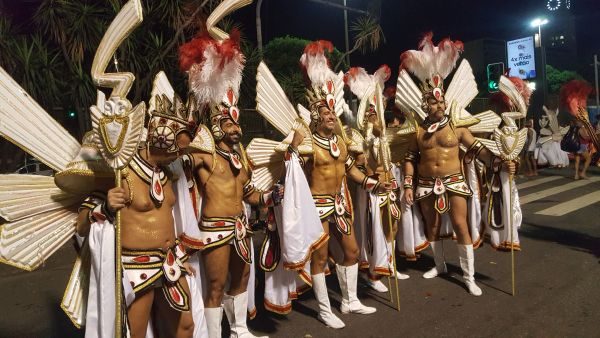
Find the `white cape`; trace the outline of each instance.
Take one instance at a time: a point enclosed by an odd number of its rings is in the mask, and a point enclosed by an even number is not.
[[[360,268],[364,269],[368,268],[371,275],[387,275],[391,272],[390,265],[392,253],[387,241],[383,227],[381,208],[379,206],[379,197],[375,194],[368,192],[357,185],[354,197],[355,204],[354,229],[360,252]],[[369,235],[367,225],[370,220],[371,224],[371,232]],[[371,242],[371,250],[369,250],[369,239]]]
[[[500,177],[502,188],[502,213],[503,227],[500,229],[494,229],[487,224],[486,225],[486,231],[490,238],[491,245],[495,248],[504,249],[510,249],[511,237],[511,233],[509,225],[507,221],[512,217],[512,242],[515,248],[516,249],[520,249],[520,244],[518,232],[522,222],[522,214],[518,191],[515,182],[512,183],[512,195],[513,201],[512,209],[510,204],[509,183],[509,175],[505,172],[500,172]]]
[[[313,251],[328,238],[323,229],[306,177],[296,154],[292,154],[291,159],[286,161],[285,192],[281,205],[274,208],[278,232],[280,239],[281,260],[277,268],[272,272],[265,272],[265,282],[264,305],[270,311],[283,314],[291,312],[291,301],[311,284],[310,271],[310,257]]]
[[[425,225],[418,206],[416,203],[412,206],[407,205],[404,199],[404,192],[403,185],[404,177],[401,168],[397,166],[393,166],[392,172],[396,180],[401,187],[399,197],[402,205],[400,205],[402,214],[396,238],[397,247],[399,252],[405,256],[407,260],[416,260],[417,256],[417,253],[427,248],[429,244],[427,241],[425,234]]]

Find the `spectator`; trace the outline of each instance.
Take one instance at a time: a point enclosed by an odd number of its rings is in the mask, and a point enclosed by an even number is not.
[[[577,120],[576,119],[575,124],[579,127],[580,149],[574,154],[575,160],[575,172],[574,179],[577,180],[581,178],[588,179],[586,172],[591,162],[591,151],[592,147],[591,142],[591,138],[588,132],[581,121]],[[584,158],[584,163],[583,168],[580,173],[579,169],[581,158]]]

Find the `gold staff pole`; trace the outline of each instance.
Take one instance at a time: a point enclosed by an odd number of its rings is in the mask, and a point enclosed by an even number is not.
[[[494,140],[486,146],[495,155],[501,157],[503,161],[513,161],[517,160],[527,138],[527,128],[520,129],[516,122],[519,122],[526,117],[527,111],[527,105],[521,93],[509,79],[501,75],[500,82],[500,91],[506,95],[511,100],[516,111],[502,113],[501,115],[504,125],[502,128],[494,130]],[[515,268],[514,245],[513,212],[513,192],[514,176],[511,172],[509,175],[509,206],[510,208],[508,226],[510,227],[509,231],[511,251],[511,266],[512,296],[515,296]]]
[[[108,100],[102,91],[98,90],[96,105],[90,107],[94,141],[109,166],[115,170],[115,187],[121,187],[121,170],[127,166],[131,158],[137,150],[139,141],[143,131],[144,118],[146,109],[143,102],[133,107],[127,99],[127,95],[135,78],[133,74],[126,72],[105,73],[107,66],[119,46],[143,20],[142,11],[140,0],[130,0],[121,9],[111,23],[101,41],[94,58],[91,70],[92,78],[97,87],[112,88]],[[122,280],[121,249],[121,213],[117,210],[115,220],[115,337],[120,338],[124,335]],[[117,68],[117,61],[115,56],[115,68]]]
[[[381,156],[385,173],[385,182],[390,184],[391,156],[389,146],[386,135],[386,127],[384,115],[383,92],[379,85],[375,87],[377,98],[376,102],[379,122],[381,124],[380,151]],[[392,277],[395,283],[397,310],[400,311],[400,295],[398,280],[396,276],[397,272],[395,252],[395,245],[391,212],[391,206],[392,200],[390,195],[388,192],[388,199],[387,208],[389,232],[391,237],[392,263]],[[391,292],[391,283],[389,283]],[[393,304],[393,299],[391,301]]]
[[[511,249],[511,269],[512,291],[512,296],[515,296],[515,269],[514,246],[514,241],[513,218],[513,196],[512,192],[514,176],[513,174],[509,174],[509,186],[510,206],[509,229],[510,233]]]

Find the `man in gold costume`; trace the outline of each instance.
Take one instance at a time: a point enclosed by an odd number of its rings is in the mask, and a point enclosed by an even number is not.
[[[355,313],[368,314],[376,312],[375,308],[364,306],[357,298],[357,284],[359,249],[355,236],[352,230],[351,210],[349,198],[344,194],[348,190],[342,188],[348,178],[360,184],[368,191],[389,191],[390,184],[381,184],[376,180],[367,176],[356,168],[353,157],[349,156],[346,140],[335,112],[335,91],[342,88],[335,88],[334,81],[335,74],[330,70],[324,52],[333,48],[330,42],[321,40],[308,44],[300,61],[306,73],[307,79],[310,83],[307,93],[310,112],[310,136],[313,146],[313,154],[301,156],[312,195],[324,230],[338,239],[343,251],[343,261],[336,264],[336,270],[343,296],[340,312],[345,313]],[[328,245],[323,245],[312,254],[310,267],[314,292],[319,304],[319,319],[332,328],[341,328],[346,325],[331,312],[324,273],[328,252]],[[289,150],[296,153],[305,136],[303,128],[297,128]],[[335,225],[336,230],[331,231],[330,225]]]
[[[92,223],[100,223],[106,220],[113,222],[117,210],[121,210],[121,228],[122,262],[124,270],[124,278],[129,281],[136,299],[127,307],[127,323],[132,337],[144,337],[151,317],[156,331],[161,335],[176,337],[192,337],[194,330],[194,322],[191,311],[190,290],[185,275],[196,273],[186,262],[188,258],[187,247],[176,237],[174,224],[173,209],[176,202],[176,196],[173,189],[173,175],[167,166],[177,159],[190,143],[192,133],[188,119],[188,109],[177,96],[173,99],[156,96],[156,110],[150,112],[146,142],[133,157],[123,174],[122,187],[115,187],[95,193],[88,197],[80,209],[77,225],[77,231],[80,236],[88,237]]]
[[[443,80],[453,70],[463,46],[462,42],[458,41],[443,40],[438,46],[434,46],[431,39],[433,35],[429,34],[421,42],[419,51],[406,51],[401,57],[402,62],[401,67],[413,73],[421,81],[422,101],[421,109],[426,113],[426,117],[409,141],[409,147],[405,157],[404,171],[405,175],[403,184],[406,202],[411,205],[417,200],[425,221],[427,238],[431,245],[436,266],[424,274],[423,278],[432,278],[447,271],[444,259],[442,243],[439,238],[442,214],[449,212],[452,225],[458,243],[460,263],[465,284],[472,295],[479,296],[483,293],[475,282],[473,245],[467,222],[467,200],[472,194],[463,174],[460,145],[465,146],[467,158],[478,158],[490,163],[493,155],[473,136],[469,130],[456,122],[459,109],[452,107],[447,115],[447,103],[444,96]],[[509,172],[514,173],[514,164],[508,161],[505,167]],[[413,180],[414,175],[418,176]]]
[[[361,102],[357,112],[357,126],[362,134],[362,141],[357,137],[355,142],[359,142],[364,150],[363,158],[365,158],[364,173],[376,179],[381,183],[389,182],[392,186],[392,192],[378,193],[369,193],[358,189],[356,198],[362,202],[359,208],[366,208],[367,214],[357,209],[357,216],[362,217],[356,224],[360,224],[361,230],[361,268],[368,268],[369,285],[378,292],[388,292],[387,288],[381,281],[381,276],[392,276],[399,279],[406,279],[410,276],[397,272],[393,273],[392,252],[401,215],[399,195],[400,191],[392,170],[391,159],[383,157],[388,155],[388,142],[387,137],[383,137],[383,111],[378,111],[385,109],[385,102],[383,88],[391,73],[390,68],[386,65],[382,65],[370,76],[363,67],[352,67],[344,76],[345,83]],[[385,169],[386,163],[390,166],[389,171]],[[366,199],[361,194],[367,193]]]
[[[201,218],[199,222],[201,237],[194,240],[198,249],[202,249],[203,266],[207,281],[207,292],[205,300],[205,312],[208,328],[209,337],[220,337],[223,309],[229,321],[232,337],[256,337],[248,331],[246,322],[249,297],[247,289],[253,257],[251,239],[252,232],[245,209],[245,203],[255,206],[266,207],[271,206],[282,197],[282,188],[271,191],[260,191],[255,188],[251,180],[252,173],[243,148],[240,143],[242,132],[239,122],[240,113],[237,104],[244,60],[244,56],[239,49],[239,35],[233,32],[230,38],[218,41],[206,36],[196,38],[180,47],[180,67],[187,72],[191,91],[201,108],[208,111],[210,131],[202,124],[191,145],[194,175],[202,197]],[[229,290],[224,291],[229,276]]]

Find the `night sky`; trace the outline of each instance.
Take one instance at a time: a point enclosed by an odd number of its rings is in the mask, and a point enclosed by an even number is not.
[[[546,0],[511,0],[507,1],[465,0],[382,0],[381,23],[387,42],[376,52],[362,56],[359,51],[351,57],[352,66],[363,66],[372,71],[384,62],[396,69],[398,65],[400,52],[409,49],[415,49],[423,33],[433,30],[435,42],[447,36],[464,42],[482,38],[493,38],[507,40],[533,35],[537,30],[529,25],[531,20],[538,16],[544,16],[550,19],[548,26],[552,24],[552,13],[546,9]],[[331,40],[338,49],[344,50],[344,40],[343,11],[332,7],[306,0],[263,0],[262,11],[262,19],[263,41],[267,42],[274,37],[289,35],[310,39],[322,39]],[[571,0],[571,13],[576,16],[578,51],[580,58],[589,55],[591,64],[591,54],[600,52],[600,0]],[[242,22],[244,32],[250,39],[255,39],[255,15],[256,5],[253,4],[234,14],[234,20]],[[369,0],[347,0],[348,6],[361,9],[367,9]],[[350,22],[360,14],[348,13]],[[343,0],[326,0],[341,4]]]
[[[362,66],[373,72],[380,64],[385,63],[397,70],[400,53],[408,49],[415,49],[423,33],[433,30],[435,42],[445,37],[461,40],[465,42],[482,38],[491,38],[507,40],[533,35],[537,29],[530,27],[531,20],[539,16],[547,17],[551,21],[544,29],[551,26],[553,13],[546,9],[546,0],[382,0],[380,21],[386,38],[385,44],[377,51],[363,56],[358,51],[351,56],[351,66]],[[288,35],[314,40],[323,39],[332,41],[338,49],[344,50],[344,26],[342,10],[307,0],[263,0],[262,11],[262,20],[263,40],[266,44],[272,38]],[[592,55],[596,53],[600,54],[600,0],[570,0],[571,4],[570,12],[575,16],[579,60],[574,61],[587,65],[592,63]],[[11,15],[17,20],[29,17],[40,0],[0,0],[0,7],[8,8]],[[250,39],[256,41],[255,17],[256,1],[254,3],[234,13],[233,19],[242,24],[243,33]],[[366,10],[372,1],[366,0],[347,0],[348,6]],[[349,12],[349,23],[361,14]],[[593,80],[593,69],[589,66],[590,74],[581,74]],[[344,0],[323,0],[341,4]],[[560,0],[564,8],[567,0]]]

